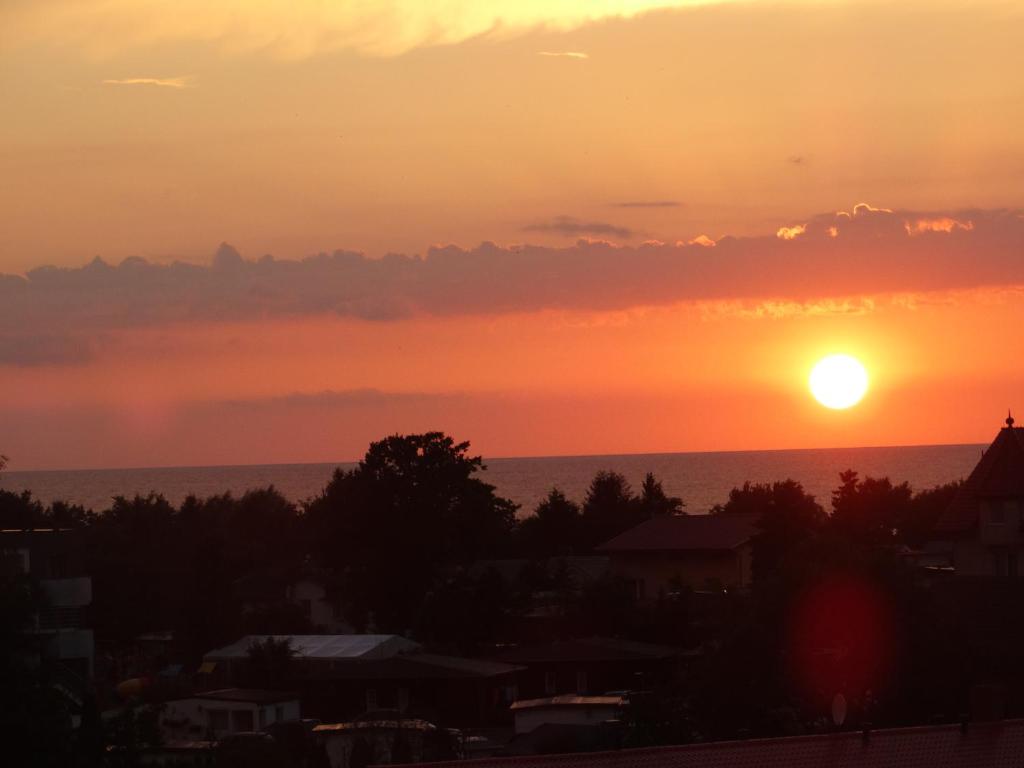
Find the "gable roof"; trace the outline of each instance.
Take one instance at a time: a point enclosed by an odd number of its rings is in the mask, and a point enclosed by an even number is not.
[[[996,723],[971,724],[964,733],[958,724],[877,730],[865,736],[857,731],[798,737],[750,740],[586,753],[489,758],[428,764],[433,768],[817,768],[825,766],[832,768],[987,768],[993,766],[1024,767],[1024,720],[1009,720]]]
[[[936,533],[961,533],[974,527],[978,521],[979,501],[988,498],[1024,498],[1024,428],[1012,426],[1012,419],[1008,419],[1008,425],[1000,430],[990,446],[984,453],[976,466],[936,525]]]
[[[757,531],[758,514],[718,514],[666,516],[652,518],[628,530],[597,548],[601,552],[671,551],[727,551],[735,549],[749,540]]]

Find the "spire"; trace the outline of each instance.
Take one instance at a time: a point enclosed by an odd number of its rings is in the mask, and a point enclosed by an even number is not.
[[[1012,416],[1010,409],[1008,409],[1008,415],[1005,422],[1008,427],[1012,428],[1015,422],[1014,418]]]

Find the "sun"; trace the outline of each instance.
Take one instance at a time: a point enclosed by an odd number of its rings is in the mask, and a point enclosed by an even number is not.
[[[856,358],[843,354],[835,354],[824,357],[816,363],[809,376],[809,388],[816,400],[823,405],[832,409],[845,409],[857,404],[864,396],[868,388],[868,374],[863,365]]]

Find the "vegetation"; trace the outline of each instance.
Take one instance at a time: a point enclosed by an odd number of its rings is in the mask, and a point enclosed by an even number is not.
[[[357,468],[337,471],[321,495],[297,507],[272,488],[190,499],[176,507],[158,494],[117,499],[100,513],[65,504],[43,505],[28,495],[0,491],[0,527],[59,526],[77,529],[94,582],[93,626],[106,643],[126,643],[144,632],[173,631],[190,662],[244,634],[285,634],[312,631],[311,617],[288,599],[287,586],[300,576],[318,579],[355,629],[404,633],[439,651],[473,655],[521,637],[524,616],[541,605],[548,637],[616,636],[700,649],[681,684],[640,697],[629,714],[629,745],[802,732],[819,727],[833,693],[846,691],[851,721],[890,725],[959,717],[969,684],[984,674],[1024,681],[1024,670],[999,662],[1013,657],[1024,597],[1012,589],[997,603],[922,585],[902,554],[925,543],[935,519],[956,492],[956,484],[915,492],[906,484],[844,471],[826,509],[794,480],[736,487],[712,514],[755,516],[758,531],[752,542],[753,590],[710,597],[683,583],[656,601],[638,605],[629,587],[612,576],[574,582],[563,558],[590,555],[596,546],[647,519],[685,513],[682,500],[667,495],[658,479],[649,474],[636,494],[621,474],[599,471],[579,502],[553,488],[531,514],[517,518],[515,506],[479,477],[483,461],[444,433],[388,437],[372,444]],[[65,734],[60,708],[46,705],[47,681],[8,661],[1,695],[19,697],[17,727]],[[37,610],[30,581],[6,572],[0,590],[0,658],[16,661],[25,651],[20,627]],[[282,686],[293,653],[288,643],[271,640],[250,648],[253,686]],[[58,764],[72,748],[69,734],[47,742]],[[118,739],[128,745],[138,728],[121,722]],[[864,627],[883,628],[884,644]],[[842,649],[822,658],[820,648]]]

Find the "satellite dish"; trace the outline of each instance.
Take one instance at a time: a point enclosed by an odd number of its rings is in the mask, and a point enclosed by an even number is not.
[[[847,701],[845,697],[842,693],[838,693],[833,697],[831,709],[833,723],[837,727],[842,727],[845,721],[847,714]]]

